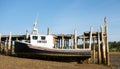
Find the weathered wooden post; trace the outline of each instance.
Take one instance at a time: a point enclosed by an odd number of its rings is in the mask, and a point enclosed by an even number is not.
[[[105,41],[102,29],[102,27],[100,27],[101,32],[102,44],[102,54],[103,56],[102,60],[103,58],[103,63],[106,64],[106,50],[105,47],[106,49],[105,44],[104,39]]]
[[[93,38],[93,60],[94,60],[93,62],[95,65],[96,59],[95,57],[96,55],[95,51],[96,53],[95,48],[95,38]]]
[[[26,30],[26,39],[27,41],[29,37],[28,30]]]
[[[65,48],[68,49],[69,47],[68,48],[69,44],[69,39],[66,38],[65,41]]]
[[[107,65],[110,66],[110,61],[109,54],[109,50],[108,37],[108,28],[106,28],[107,32],[106,30],[106,53],[107,51],[106,55],[107,53],[106,58],[107,56],[106,60],[107,58]]]
[[[12,43],[11,46],[12,46],[11,49],[11,55],[15,54],[14,45],[14,41],[10,42]]]
[[[8,54],[11,55],[12,48],[11,44],[11,40],[12,34],[11,31],[9,35],[8,47]]]
[[[57,48],[61,48],[60,45],[60,39],[58,37],[57,42]]]
[[[57,49],[57,41],[56,43],[57,40],[54,36],[53,40],[55,49],[56,47]]]
[[[1,33],[0,35],[0,54],[1,52]]]
[[[2,38],[0,33],[0,44],[1,42],[1,38]]]
[[[89,32],[89,49],[91,50],[91,41],[92,41],[92,27],[90,27],[90,32]],[[91,55],[92,55],[92,54]],[[93,57],[93,56],[92,56]]]
[[[8,55],[8,38],[6,36],[5,45],[3,48],[4,48],[4,55]]]
[[[69,39],[67,39],[67,44],[68,50],[70,48],[69,43]]]
[[[98,30],[98,36],[97,34],[98,38],[98,63],[101,64],[101,50],[100,43],[101,45],[100,38],[100,32]]]
[[[48,27],[47,31],[47,35],[50,35],[50,29]]]
[[[90,33],[89,39],[90,37],[89,44],[89,49],[91,49],[91,45],[92,37],[92,27],[90,27],[90,31],[89,35]]]
[[[11,48],[11,37],[12,33],[10,32],[9,36],[8,47],[9,51]]]
[[[105,39],[106,52],[106,62],[109,67],[110,64],[109,54],[109,50],[108,39],[108,29],[107,25],[106,16],[104,19],[104,31],[106,36]]]
[[[62,50],[62,39],[59,39],[59,43],[61,44],[59,46]]]
[[[76,50],[77,48],[77,30],[75,28],[74,33],[74,46]]]
[[[18,41],[18,37],[16,37],[16,41]]]
[[[86,44],[85,38],[85,34],[83,37],[83,49],[85,49],[85,42]]]
[[[62,36],[62,50],[64,46],[64,33]]]
[[[74,42],[74,38],[72,34],[71,39],[71,47],[73,50]]]
[[[66,46],[66,39],[64,39],[64,47],[63,48],[67,47]]]

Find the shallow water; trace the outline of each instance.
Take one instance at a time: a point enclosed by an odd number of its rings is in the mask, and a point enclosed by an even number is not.
[[[110,54],[110,60],[112,68],[113,69],[120,69],[120,53],[116,53],[118,54]]]

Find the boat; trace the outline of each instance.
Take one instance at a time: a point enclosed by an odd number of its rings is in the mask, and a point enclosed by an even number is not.
[[[14,47],[15,51],[15,54],[22,55],[32,55],[36,56],[34,55],[41,56],[48,56],[57,57],[55,56],[60,57],[90,57],[91,55],[91,50],[89,49],[70,49],[72,48],[68,49],[65,49],[55,48],[55,41],[56,43],[54,35],[46,34],[43,35],[38,33],[38,29],[36,27],[37,23],[35,21],[32,33],[29,35],[28,34],[28,39],[20,41],[15,41],[15,49]]]

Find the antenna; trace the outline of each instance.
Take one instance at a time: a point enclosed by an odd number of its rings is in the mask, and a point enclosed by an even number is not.
[[[38,29],[36,28],[38,23],[38,15],[37,13],[36,17],[33,27],[32,35],[33,34],[38,34]]]
[[[36,18],[37,21],[38,19],[39,13],[37,13]]]
[[[34,24],[34,27],[35,29],[38,23],[38,18],[39,14],[37,14],[36,17]]]

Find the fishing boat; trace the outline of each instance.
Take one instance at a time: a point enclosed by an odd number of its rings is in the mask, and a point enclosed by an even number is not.
[[[33,55],[48,56],[52,56],[56,57],[55,56],[59,57],[63,56],[61,57],[90,57],[91,55],[91,50],[89,49],[70,49],[72,48],[68,49],[65,49],[55,48],[55,43],[56,41],[54,35],[47,34],[43,35],[38,33],[38,29],[36,28],[37,22],[35,22],[34,25],[33,29],[31,34],[28,35],[28,39],[20,41],[15,41],[15,46],[14,50],[15,48],[15,53],[19,55],[20,54],[29,55]]]

